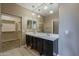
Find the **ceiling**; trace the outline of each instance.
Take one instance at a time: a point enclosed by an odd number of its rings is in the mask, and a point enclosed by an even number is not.
[[[33,12],[43,16],[47,16],[51,14],[50,13],[50,11],[53,11],[53,13],[51,13],[52,15],[53,14],[58,11],[58,4],[56,3],[20,3],[17,5],[19,5],[32,11]],[[46,9],[45,8],[44,10],[45,6],[49,7]]]

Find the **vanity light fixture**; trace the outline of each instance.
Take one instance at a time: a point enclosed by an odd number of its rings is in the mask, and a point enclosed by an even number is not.
[[[41,15],[38,15],[38,19],[40,16]]]
[[[33,17],[35,14],[36,13],[32,13]]]
[[[33,6],[32,4],[32,8],[35,8],[34,4]]]
[[[50,3],[51,6],[53,3]]]
[[[40,11],[40,9],[37,10]]]
[[[49,11],[50,14],[53,14],[53,11]]]

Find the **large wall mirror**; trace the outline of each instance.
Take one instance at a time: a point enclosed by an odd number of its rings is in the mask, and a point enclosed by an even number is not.
[[[30,29],[37,29],[37,21],[33,20],[27,20],[27,28]]]
[[[27,27],[28,29],[32,29],[32,20],[27,20]]]
[[[34,21],[33,20],[32,29],[36,29],[37,27],[37,23],[38,22]]]

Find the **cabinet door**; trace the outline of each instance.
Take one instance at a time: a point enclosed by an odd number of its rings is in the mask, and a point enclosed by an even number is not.
[[[27,35],[26,36],[26,42],[27,46],[31,46],[31,38],[32,40],[31,36]]]
[[[53,52],[56,56],[58,53],[58,39],[56,39],[53,43]]]
[[[37,50],[39,51],[40,55],[43,53],[43,39],[39,38],[38,37],[37,44]]]
[[[44,43],[44,54],[48,56],[52,56],[53,54],[53,41],[45,40]]]
[[[53,54],[53,41],[47,41],[47,54],[50,56],[54,55]]]

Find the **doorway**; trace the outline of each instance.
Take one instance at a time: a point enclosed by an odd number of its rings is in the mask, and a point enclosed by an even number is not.
[[[0,45],[1,49],[1,52],[5,52],[5,51],[13,49],[21,46],[22,34],[22,19],[19,17],[13,15],[7,14],[2,13],[1,16],[1,21],[0,19],[1,23],[1,27],[0,25],[1,29],[1,36],[0,34],[1,38],[0,43],[1,47]]]

